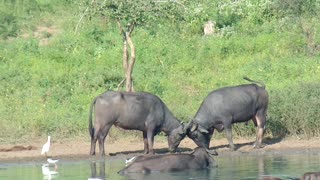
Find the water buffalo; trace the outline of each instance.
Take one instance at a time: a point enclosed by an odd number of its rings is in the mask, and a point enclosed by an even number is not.
[[[304,173],[300,178],[292,177],[289,179],[296,180],[320,180],[320,172],[306,172],[308,173]],[[273,177],[267,176],[269,177],[264,177],[259,180],[283,180],[280,178]]]
[[[303,174],[300,179],[301,180],[320,180],[320,172],[308,172],[304,174]]]
[[[206,148],[202,148],[198,147],[190,154],[168,154],[162,155],[144,156],[140,156],[136,157],[134,161],[128,166],[117,173],[124,175],[130,173],[149,173],[154,171],[158,172],[161,171],[179,171],[189,169],[199,169],[212,168],[217,167],[212,155],[218,155],[210,152]]]
[[[266,123],[266,116],[268,104],[268,94],[263,83],[251,80],[245,76],[244,79],[255,84],[247,84],[230,87],[221,88],[213,91],[205,98],[193,119],[189,122],[187,135],[199,146],[209,148],[209,144],[215,128],[220,132],[224,129],[226,130],[226,134],[231,150],[236,150],[232,140],[232,123],[246,122],[252,119],[257,129],[257,137],[254,146],[256,148],[262,148],[262,140]],[[260,83],[260,86],[256,85]]]
[[[153,146],[154,140],[154,136],[161,131],[168,135],[169,151],[175,151],[179,144],[186,134],[186,130],[181,122],[175,118],[161,99],[152,94],[144,92],[121,92],[107,91],[94,99],[90,107],[89,124],[89,130],[91,138],[91,149],[90,154],[95,156],[95,149],[97,139],[99,144],[100,155],[105,156],[104,143],[105,139],[112,125],[129,130],[138,130],[143,132],[144,148],[145,153],[154,154]],[[93,129],[92,117],[93,108],[94,108],[95,120]]]

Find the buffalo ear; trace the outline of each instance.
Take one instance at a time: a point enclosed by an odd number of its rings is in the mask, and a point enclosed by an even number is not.
[[[179,127],[178,134],[181,135],[185,134],[184,127],[180,128]]]
[[[214,156],[218,156],[218,155],[217,151],[213,150],[206,149],[207,153],[210,155]]]

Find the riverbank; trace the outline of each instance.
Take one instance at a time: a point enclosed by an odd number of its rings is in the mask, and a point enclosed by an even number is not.
[[[302,139],[293,138],[277,139],[264,139],[265,147],[261,149],[253,149],[252,145],[254,140],[253,138],[247,138],[233,139],[238,149],[235,151],[230,151],[228,148],[228,141],[224,138],[216,140],[212,140],[210,149],[216,149],[220,156],[258,155],[289,154],[320,154],[320,138]],[[17,144],[0,144],[0,162],[5,163],[11,163],[28,162],[41,161],[46,160],[44,156],[40,154],[43,145],[46,141],[46,139],[37,139],[29,142]],[[66,160],[97,159],[101,158],[98,155],[93,157],[89,156],[90,146],[90,142],[88,138],[82,138],[65,139],[57,140],[53,138],[50,149],[49,156]],[[113,140],[108,139],[105,144],[107,156],[104,158],[115,159],[123,159],[137,155],[143,154],[143,143],[140,137],[128,137],[128,138]],[[168,147],[166,139],[162,138],[156,137],[154,148],[156,149],[156,153],[162,154],[163,153],[167,153],[167,147]],[[188,153],[196,146],[193,141],[186,137],[181,143],[179,147],[181,152]],[[97,144],[97,153],[99,153],[99,149]]]

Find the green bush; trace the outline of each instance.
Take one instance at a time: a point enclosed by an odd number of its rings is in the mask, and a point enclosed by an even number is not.
[[[279,136],[283,135],[282,133],[286,132],[286,135],[290,135],[310,137],[319,136],[320,134],[320,114],[319,112],[320,104],[319,100],[320,96],[320,83],[313,84],[301,82],[294,86],[290,86],[286,88],[281,90],[271,91],[270,96],[271,101],[270,102],[269,115],[270,127],[270,131]]]

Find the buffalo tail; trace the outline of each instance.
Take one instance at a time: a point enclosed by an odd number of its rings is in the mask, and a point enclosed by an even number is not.
[[[261,85],[261,86],[264,90],[265,88],[266,87],[264,83],[260,81],[256,81],[252,80],[247,77],[243,77],[243,79],[247,80],[247,81],[255,83]]]
[[[91,139],[93,139],[94,134],[94,130],[93,126],[92,119],[93,108],[96,102],[96,98],[97,99],[96,97],[91,104],[91,105],[89,113],[89,131]]]

